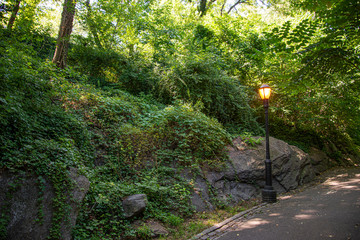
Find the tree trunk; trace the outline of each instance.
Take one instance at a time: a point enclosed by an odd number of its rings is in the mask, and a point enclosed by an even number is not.
[[[94,38],[94,40],[96,44],[99,48],[102,48],[102,46],[98,35],[95,27],[93,22],[91,18],[91,11],[90,0],[86,0],[86,3],[85,3],[87,10],[86,22],[87,22],[89,29]]]
[[[207,8],[206,10],[207,4],[207,0],[201,0],[200,3],[199,9],[200,13],[200,17],[204,16],[206,12]]]
[[[17,14],[20,8],[20,4],[21,0],[16,0],[15,3],[14,7],[13,7],[12,11],[7,27],[8,30],[11,30],[14,24],[16,17]]]
[[[61,22],[58,35],[57,44],[52,62],[56,64],[59,68],[63,68],[62,69],[66,67],[66,63],[70,38],[73,26],[73,22],[75,13],[76,0],[64,0],[64,4],[63,9]]]
[[[215,2],[217,0],[210,0],[208,3],[207,0],[200,0],[200,3],[198,9],[200,13],[200,17],[203,17],[206,13],[209,8],[210,8],[211,4]]]

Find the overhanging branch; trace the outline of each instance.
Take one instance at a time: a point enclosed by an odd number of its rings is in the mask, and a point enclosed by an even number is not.
[[[232,5],[229,9],[227,13],[229,14],[238,4],[248,3],[248,1],[246,0],[239,0],[237,1],[236,2],[236,3]]]

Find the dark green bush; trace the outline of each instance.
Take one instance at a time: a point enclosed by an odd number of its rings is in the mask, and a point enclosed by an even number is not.
[[[26,53],[12,48],[7,48],[7,54],[3,56],[1,60],[0,73],[1,78],[0,95],[0,139],[1,151],[0,156],[2,165],[14,164],[20,167],[22,161],[42,159],[39,155],[48,150],[36,151],[38,143],[48,141],[55,144],[63,145],[64,142],[71,142],[75,152],[82,147],[89,143],[88,134],[83,124],[71,115],[67,114],[55,100],[56,95],[52,88],[52,84],[48,72],[53,71],[52,66],[48,65],[40,66],[38,60],[28,56]],[[71,159],[73,156],[69,150],[69,165],[77,165]],[[66,151],[63,151],[62,155],[67,156]],[[62,157],[55,161],[61,161]]]
[[[88,81],[98,87],[110,87],[125,90],[132,94],[137,95],[141,93],[151,93],[154,88],[155,83],[154,74],[152,74],[152,68],[150,64],[143,59],[136,56],[131,57],[126,57],[110,49],[106,49],[87,47],[78,44],[73,46],[69,54],[69,58],[70,64],[75,65],[78,71],[89,76],[89,80]]]
[[[65,201],[67,192],[71,189],[72,183],[68,176],[69,166],[84,170],[85,163],[88,163],[91,155],[90,135],[85,126],[77,117],[66,112],[62,107],[54,88],[61,76],[53,66],[47,62],[43,62],[32,56],[34,50],[25,44],[17,42],[16,46],[23,46],[22,51],[10,45],[5,48],[0,61],[0,168],[9,170],[13,172],[26,172],[45,177],[54,185],[55,195],[53,202],[54,213],[49,238],[58,239],[60,235],[60,224],[63,218],[67,217],[65,213],[66,206]]]
[[[151,133],[159,136],[161,144],[161,146],[158,152],[162,158],[176,159],[186,165],[190,165],[194,163],[203,164],[214,164],[221,163],[226,156],[224,149],[226,145],[230,144],[230,138],[228,134],[217,120],[207,117],[206,115],[195,110],[190,105],[185,104],[178,106],[171,106],[155,113],[150,121]]]
[[[270,125],[270,135],[287,142],[298,147],[308,153],[310,147],[315,147],[319,149],[323,149],[324,145],[323,144],[323,140],[320,135],[311,129],[307,129],[296,127],[273,115],[270,120],[271,120]]]
[[[180,99],[202,107],[202,112],[209,116],[214,117],[220,121],[223,125],[236,125],[241,128],[239,132],[244,131],[250,132],[254,134],[261,134],[262,130],[256,121],[253,111],[248,104],[249,100],[247,94],[246,88],[240,84],[237,80],[228,76],[221,69],[221,63],[217,61],[217,56],[203,53],[198,55],[189,56],[174,63],[174,66],[161,72],[161,80],[159,83],[159,88],[162,93],[171,97],[175,100]]]

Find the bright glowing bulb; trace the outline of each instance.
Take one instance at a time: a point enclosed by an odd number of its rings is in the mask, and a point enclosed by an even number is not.
[[[266,84],[265,84],[261,86],[259,90],[260,97],[264,100],[265,99],[269,99],[271,94],[271,88]]]

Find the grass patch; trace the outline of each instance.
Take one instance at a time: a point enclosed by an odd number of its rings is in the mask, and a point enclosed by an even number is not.
[[[227,206],[221,209],[217,209],[213,211],[205,212],[199,212],[195,214],[189,219],[185,219],[183,223],[175,227],[168,225],[166,226],[170,233],[168,236],[158,238],[158,240],[186,240],[200,233],[206,229],[231,217],[234,215],[247,210],[261,203],[261,198],[256,198],[250,200],[241,202],[234,206]]]

